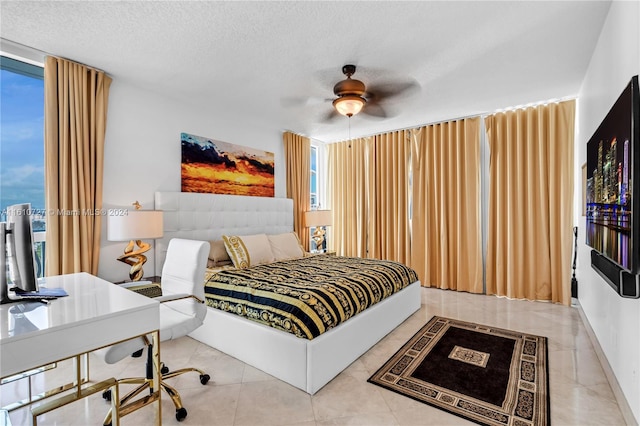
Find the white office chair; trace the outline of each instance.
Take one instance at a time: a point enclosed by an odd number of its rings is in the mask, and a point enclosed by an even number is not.
[[[154,299],[160,301],[160,342],[185,336],[203,324],[207,309],[204,300],[204,287],[203,283],[208,255],[210,248],[208,242],[180,239],[171,239],[168,247],[161,279],[162,296]],[[144,405],[139,401],[129,403],[135,396],[150,387],[152,370],[151,351],[148,350],[147,370],[146,378],[130,378],[117,380],[121,384],[138,384],[139,386],[124,396],[121,401],[120,416],[124,416]],[[176,390],[167,384],[165,380],[192,371],[199,373],[201,382],[204,386],[211,377],[198,368],[185,368],[170,372],[163,365],[162,370],[161,386],[171,398],[176,408],[176,419],[181,422],[188,414],[182,404],[180,396]],[[95,352],[107,363],[113,364],[148,346],[150,339],[136,338]],[[111,412],[104,421],[105,426],[111,424]],[[104,398],[110,401],[110,393],[105,391]]]

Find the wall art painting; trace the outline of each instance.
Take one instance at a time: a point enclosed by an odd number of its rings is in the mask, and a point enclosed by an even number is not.
[[[186,133],[181,133],[181,147],[182,151],[181,172],[181,192],[191,192],[271,197],[275,196],[274,153],[228,143]]]

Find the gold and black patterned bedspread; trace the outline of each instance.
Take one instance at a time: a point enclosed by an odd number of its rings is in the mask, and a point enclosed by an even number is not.
[[[398,262],[326,255],[319,255],[295,260],[277,262],[241,270],[223,270],[211,274],[205,284],[206,303],[210,307],[233,313],[293,334],[301,338],[312,339],[334,327],[385,298],[401,290],[417,280],[417,272]]]

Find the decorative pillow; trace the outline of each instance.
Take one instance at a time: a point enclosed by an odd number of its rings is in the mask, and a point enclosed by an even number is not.
[[[294,259],[296,259],[304,257],[304,251],[297,235],[295,232],[272,235],[267,235],[272,251],[276,261]]]
[[[242,269],[261,264],[270,263],[275,260],[269,241],[265,233],[246,236],[222,236],[226,250],[234,265],[238,269]]]
[[[208,258],[216,264],[223,262],[227,262],[231,263],[231,259],[228,254],[226,250],[225,245],[223,240],[216,240],[214,241],[210,241],[210,252]]]

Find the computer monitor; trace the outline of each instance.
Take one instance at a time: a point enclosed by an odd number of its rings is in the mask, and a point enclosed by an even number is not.
[[[31,217],[32,208],[29,203],[8,206],[6,211],[7,221],[0,229],[2,247],[0,257],[0,263],[2,283],[2,292],[4,293],[7,287],[17,287],[23,291],[38,291],[37,270],[37,265],[35,257],[34,242]]]
[[[7,271],[7,243],[6,245],[7,226],[6,222],[0,222],[0,304],[7,303],[11,301],[8,296]]]

